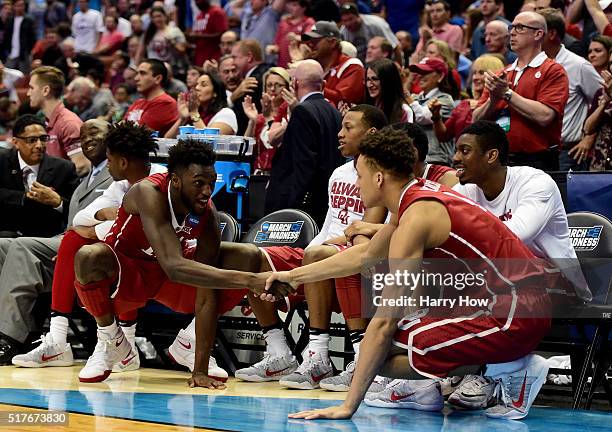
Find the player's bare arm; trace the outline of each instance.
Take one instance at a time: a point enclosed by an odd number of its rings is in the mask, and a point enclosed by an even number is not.
[[[392,234],[389,250],[390,271],[393,272],[401,266],[401,270],[419,271],[420,263],[424,251],[440,245],[448,238],[451,225],[449,216],[444,206],[438,202],[426,200],[421,200],[412,205],[403,215],[398,226]],[[398,314],[379,309],[367,328],[366,333],[361,345],[360,358],[349,391],[343,404],[325,409],[305,411],[289,415],[290,418],[321,419],[335,419],[350,418],[358,408],[365,395],[369,386],[387,358],[393,337],[397,329],[398,318],[392,318]],[[387,298],[397,297],[403,288],[392,285],[386,285],[381,296]]]
[[[200,263],[183,257],[180,244],[170,221],[170,211],[167,199],[153,184],[147,181],[142,181],[132,187],[125,197],[123,202],[124,208],[128,213],[140,215],[141,220],[145,234],[162,268],[171,281],[201,288],[228,289],[242,289],[246,287],[259,295],[263,292],[263,284],[259,283],[259,275],[252,273],[219,269],[212,266]],[[277,285],[279,291],[278,296],[288,295],[290,288]]]
[[[216,332],[217,315],[216,292],[211,289],[199,289],[196,293],[195,313],[196,323],[196,336],[194,370],[188,383],[189,387],[204,387],[214,389],[222,389],[226,387],[223,383],[208,376],[208,368],[210,353],[213,345]],[[218,266],[221,240],[220,235],[218,215],[215,205],[211,203],[207,211],[203,216],[205,225],[199,236],[195,253],[195,261],[212,266]]]

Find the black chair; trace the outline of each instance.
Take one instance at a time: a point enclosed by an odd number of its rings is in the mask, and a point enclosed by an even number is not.
[[[305,248],[319,232],[318,228],[314,220],[306,213],[300,210],[288,209],[277,211],[265,216],[253,224],[242,240],[242,243],[250,243],[259,247],[276,246],[287,246],[299,248]],[[234,352],[235,349],[248,350],[262,350],[266,348],[262,345],[253,345],[230,342],[223,331],[217,331],[223,358],[227,364],[239,365],[241,364]],[[221,330],[258,332],[260,328],[255,318],[243,317],[233,317],[221,316],[217,327]],[[293,350],[301,344],[294,341],[289,330],[289,326],[296,311],[304,323],[308,323],[305,306],[301,305],[296,308],[289,308],[283,326],[288,343]],[[308,340],[308,333],[303,331],[300,340],[304,337]],[[248,307],[245,299],[242,307]]]
[[[610,343],[609,338],[612,321],[612,306],[611,301],[612,279],[612,221],[596,213],[586,212],[577,212],[568,215],[568,221],[572,238],[580,264],[588,284],[593,294],[593,301],[585,305],[575,308],[570,314],[579,320],[592,325],[594,330],[591,343],[589,344],[576,388],[574,403],[574,408],[579,408],[588,376],[592,377],[584,407],[590,409],[595,389],[602,383],[612,407],[612,393],[606,378],[606,373],[612,363],[609,354]]]
[[[238,223],[234,217],[227,213],[219,210],[218,215],[220,224],[221,236],[221,240],[228,242],[236,242],[240,237],[240,227]]]
[[[580,407],[588,377],[593,377],[587,396],[585,407],[590,408],[595,388],[599,385],[610,363],[608,359],[608,336],[610,330],[612,307],[610,303],[610,293],[612,277],[612,224],[607,218],[595,213],[585,212],[568,213],[570,234],[582,271],[593,295],[592,301],[588,302],[579,300],[577,305],[571,306],[553,319],[553,325],[548,336],[543,339],[538,348],[539,351],[556,352],[570,354],[571,364],[573,409]],[[604,378],[603,384],[612,406],[612,395],[607,382]],[[565,369],[551,369],[548,373],[567,374]],[[554,393],[558,394],[563,391],[556,389]]]

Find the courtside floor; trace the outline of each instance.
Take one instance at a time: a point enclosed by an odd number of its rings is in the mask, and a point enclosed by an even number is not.
[[[476,412],[464,412],[447,407],[440,413],[430,413],[408,410],[392,410],[362,406],[351,421],[316,421],[288,420],[286,414],[300,410],[337,404],[344,394],[317,390],[313,391],[288,390],[280,388],[276,383],[245,383],[229,379],[227,390],[217,391],[188,388],[186,383],[189,373],[169,370],[146,369],[120,374],[113,374],[103,383],[82,385],[77,381],[80,365],[69,368],[25,369],[10,367],[0,367],[0,419],[7,418],[8,411],[24,413],[50,409],[69,412],[69,426],[52,426],[0,425],[0,431],[166,431],[221,430],[266,432],[287,431],[416,431],[420,432],[439,431],[542,431],[549,432],[612,431],[612,412],[580,411],[539,407],[532,408],[529,417],[523,421],[491,420]]]

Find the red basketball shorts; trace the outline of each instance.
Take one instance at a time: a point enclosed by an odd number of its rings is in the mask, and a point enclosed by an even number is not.
[[[491,363],[504,363],[523,357],[533,351],[550,329],[550,311],[550,301],[549,296],[545,294],[520,295],[516,309],[513,314],[506,319],[486,315],[470,318],[466,316],[445,318],[425,316],[399,322],[397,331],[394,337],[394,345],[407,349],[409,362],[413,370],[428,378],[444,377],[453,370],[461,366],[481,365]]]

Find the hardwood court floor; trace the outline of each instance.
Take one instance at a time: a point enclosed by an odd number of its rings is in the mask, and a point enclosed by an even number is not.
[[[0,418],[8,411],[26,411],[31,409],[65,411],[70,413],[69,426],[30,426],[0,425],[0,431],[159,431],[222,430],[267,432],[286,431],[356,431],[364,432],[415,431],[421,432],[438,431],[540,431],[545,432],[612,431],[612,412],[589,412],[537,407],[532,408],[529,417],[523,421],[489,420],[480,412],[463,412],[447,406],[442,412],[432,413],[409,410],[380,409],[362,405],[351,421],[316,421],[288,420],[286,414],[300,410],[330,406],[338,403],[346,394],[318,390],[308,391],[282,389],[277,383],[245,383],[230,379],[226,390],[218,391],[188,388],[186,382],[189,374],[185,372],[149,369],[112,375],[105,382],[96,384],[79,384],[77,376],[82,365],[69,368],[28,369],[0,366]]]

